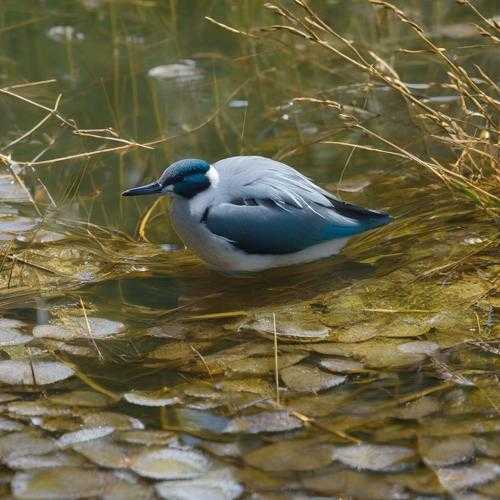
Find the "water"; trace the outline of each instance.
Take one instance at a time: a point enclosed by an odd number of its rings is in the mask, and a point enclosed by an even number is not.
[[[36,161],[33,167],[13,164],[0,177],[0,237],[2,244],[0,359],[0,459],[3,469],[2,493],[20,498],[202,498],[231,498],[252,494],[258,498],[309,498],[317,495],[365,498],[469,497],[496,498],[499,494],[498,346],[494,291],[498,272],[497,230],[488,211],[482,211],[423,168],[396,157],[344,146],[348,143],[387,148],[354,128],[336,110],[294,97],[337,99],[366,127],[415,153],[447,160],[451,152],[423,134],[420,120],[394,92],[297,37],[253,31],[260,38],[244,38],[204,20],[206,15],[245,32],[280,21],[259,2],[146,1],[102,2],[98,0],[29,2],[5,0],[0,7],[0,87],[52,109],[61,95],[58,112],[22,141],[9,146],[44,117],[48,111],[6,93],[0,94],[0,153],[19,163]],[[170,162],[187,156],[212,161],[235,154],[259,154],[284,160],[348,201],[389,211],[397,221],[350,243],[341,257],[239,280],[215,273],[184,249],[169,224],[166,199],[121,199],[122,190],[157,177]],[[322,2],[319,12],[345,36],[385,57],[418,96],[447,113],[461,113],[453,90],[443,85],[446,70],[425,53],[401,53],[394,50],[421,48],[420,40],[391,16],[362,2]],[[464,7],[446,0],[430,3],[404,2],[404,11],[424,25],[435,41],[469,69],[478,64],[495,80],[498,54],[470,30],[475,17]],[[477,3],[486,17],[495,16],[495,2]],[[121,152],[101,152],[121,145]],[[9,86],[44,81],[36,85]]]

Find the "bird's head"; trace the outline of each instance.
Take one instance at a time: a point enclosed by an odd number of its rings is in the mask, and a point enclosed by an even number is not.
[[[197,159],[185,159],[173,163],[165,169],[159,179],[151,183],[137,187],[132,188],[123,192],[121,196],[133,196],[154,194],[158,195],[172,193],[188,199],[205,190],[211,186],[216,180],[217,172],[205,161]]]

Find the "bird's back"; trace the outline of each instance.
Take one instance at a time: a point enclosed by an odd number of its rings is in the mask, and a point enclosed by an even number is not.
[[[334,196],[316,185],[303,175],[291,167],[270,159],[254,156],[240,156],[225,159],[213,164],[219,175],[219,180],[215,190],[215,197],[207,210],[204,222],[213,233],[230,241],[238,248],[252,254],[284,254],[297,252],[321,243],[338,238],[344,238],[387,223],[391,218],[385,213],[367,209],[341,201]]]

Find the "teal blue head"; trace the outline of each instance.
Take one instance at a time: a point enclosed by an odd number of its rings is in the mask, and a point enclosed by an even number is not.
[[[133,188],[123,192],[121,196],[133,196],[153,194],[162,194],[173,193],[179,196],[189,199],[210,187],[211,183],[209,174],[210,166],[207,162],[199,159],[185,159],[173,163],[168,167],[164,171],[157,181],[141,186]]]

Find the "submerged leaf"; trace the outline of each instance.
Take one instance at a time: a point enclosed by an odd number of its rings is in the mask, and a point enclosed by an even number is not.
[[[65,317],[64,320],[60,320],[52,324],[36,326],[33,330],[33,336],[37,338],[49,338],[61,340],[71,340],[81,338],[94,338],[99,339],[108,337],[122,332],[126,328],[123,323],[101,318],[87,317]]]
[[[235,478],[230,468],[212,470],[201,477],[189,480],[171,481],[160,482],[156,484],[156,491],[161,498],[172,500],[188,500],[202,498],[205,500],[232,500],[237,498],[243,493],[243,487]]]
[[[320,366],[332,372],[347,373],[357,373],[365,371],[363,364],[357,361],[350,359],[346,358],[334,357],[329,357],[327,358],[322,358],[319,362]]]
[[[6,458],[6,464],[12,469],[24,470],[49,468],[65,466],[79,467],[88,465],[88,462],[84,458],[73,452],[63,451],[58,451],[40,455],[34,455],[30,454],[22,456],[17,456]]]
[[[68,467],[55,467],[50,469],[35,470],[30,472],[18,472],[14,477],[12,483],[12,492],[16,498],[27,499],[75,499],[102,496],[108,487],[119,480],[112,473],[102,471],[82,468]]]
[[[488,482],[500,475],[500,465],[490,460],[481,460],[474,463],[456,467],[439,468],[435,470],[439,480],[445,489],[452,492],[478,485]]]
[[[276,332],[278,337],[285,338],[287,337],[291,339],[313,341],[327,339],[330,333],[329,328],[311,318],[306,322],[300,322],[292,316],[291,320],[282,318],[288,314],[281,314],[276,317]],[[275,326],[273,313],[269,314],[258,314],[255,318],[245,321],[240,327],[240,329],[251,330],[268,335],[274,335]]]
[[[130,403],[137,405],[144,406],[158,407],[171,406],[180,403],[180,398],[175,395],[171,394],[163,394],[140,391],[132,391],[124,394],[124,399]]]
[[[28,385],[45,385],[64,380],[70,377],[74,374],[74,370],[63,363],[54,361],[42,361],[25,359],[23,360],[0,360],[0,382],[8,384],[17,385],[21,384]]]
[[[280,373],[283,382],[292,390],[300,392],[318,392],[341,384],[346,381],[346,376],[334,375],[323,371],[317,368],[301,364],[285,368]]]
[[[312,471],[328,465],[333,461],[331,445],[305,440],[285,440],[256,449],[246,454],[244,459],[247,464],[265,471]]]
[[[84,441],[73,444],[72,448],[92,462],[100,466],[110,468],[127,468],[130,464],[130,457],[133,452],[126,447],[113,442],[107,438],[101,438],[88,441]]]
[[[22,332],[21,328],[26,325],[22,322],[17,320],[5,318],[0,318],[0,346],[22,345],[27,343],[33,340],[33,337]]]
[[[100,427],[91,427],[83,429],[78,431],[67,433],[63,435],[59,438],[57,442],[59,447],[66,447],[79,443],[97,439],[101,438],[110,434],[114,432],[114,427],[104,426]]]
[[[209,470],[212,461],[204,454],[196,450],[185,448],[162,448],[154,450],[147,450],[140,453],[131,459],[131,469],[138,474],[142,476],[157,479],[189,479],[198,477]]]
[[[44,437],[37,433],[30,431],[20,431],[0,436],[0,459],[5,460],[11,460],[18,457],[40,455],[52,452],[52,451],[56,450],[56,443],[52,439]]]
[[[369,444],[361,444],[335,448],[332,455],[335,459],[351,467],[358,469],[363,469],[375,471],[396,471],[404,469],[411,465],[414,461],[415,457],[415,453],[412,449],[400,446],[379,445]]]
[[[473,438],[469,436],[455,436],[449,438],[439,439],[423,437],[419,439],[419,451],[424,462],[430,467],[442,467],[454,465],[464,462],[470,461],[475,455],[475,446]]]
[[[385,500],[389,499],[400,500],[408,499],[408,495],[400,485],[392,484],[381,476],[347,470],[337,471],[333,470],[318,476],[307,477],[301,480],[305,487],[319,493],[327,495],[338,495],[342,497],[346,496],[351,498],[373,500]]]
[[[303,426],[303,422],[298,418],[292,415],[287,411],[267,411],[250,415],[237,417],[231,420],[221,432],[228,433],[249,433],[251,434],[265,432],[280,432],[287,431],[299,428]]]

